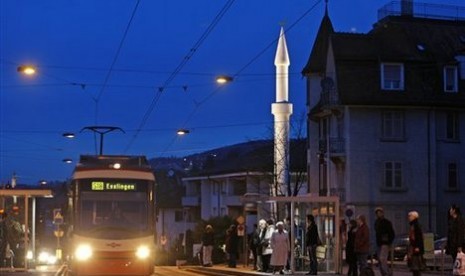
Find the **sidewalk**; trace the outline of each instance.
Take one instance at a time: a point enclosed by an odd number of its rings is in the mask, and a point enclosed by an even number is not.
[[[267,273],[254,271],[251,267],[246,267],[242,265],[238,265],[237,268],[230,268],[226,265],[220,264],[212,267],[192,266],[181,267],[181,269],[185,269],[189,271],[196,272],[206,275],[230,275],[245,276],[272,275],[272,273]],[[401,267],[394,267],[393,272],[393,276],[411,276],[412,272],[409,271],[406,266]],[[444,275],[447,276],[452,275],[452,271],[423,271],[421,276],[440,276]],[[287,273],[287,275],[305,275],[308,271],[297,271],[292,273]],[[378,267],[374,266],[373,268],[376,276],[381,276]],[[338,275],[338,274],[326,272],[319,272],[318,275]],[[344,266],[342,275],[347,275],[347,271],[348,267]]]

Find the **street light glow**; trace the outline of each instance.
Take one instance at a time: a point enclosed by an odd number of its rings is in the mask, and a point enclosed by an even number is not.
[[[26,75],[33,75],[37,72],[36,71],[35,67],[34,67],[30,65],[24,65],[17,67],[17,71]]]
[[[177,129],[177,134],[180,135],[185,135],[190,133],[190,131],[186,129],[179,129],[178,131]]]
[[[74,133],[66,132],[68,133],[63,133],[62,136],[70,139],[75,138],[75,134]]]
[[[72,163],[72,159],[68,158],[66,158],[62,160],[63,162],[67,164],[71,164]]]
[[[216,78],[216,82],[219,84],[225,84],[232,81],[233,79],[232,77],[225,75],[221,75]]]

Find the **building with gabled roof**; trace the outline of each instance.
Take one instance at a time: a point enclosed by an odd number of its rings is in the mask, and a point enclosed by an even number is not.
[[[450,6],[415,3],[405,0],[388,4],[379,10],[379,19],[368,33],[346,33],[334,31],[327,9],[323,18],[307,64],[301,73],[307,78],[308,130],[308,170],[310,191],[322,195],[338,195],[347,208],[354,209],[355,214],[366,214],[373,221],[375,206],[384,206],[386,216],[392,220],[398,234],[407,232],[406,215],[408,211],[417,210],[425,230],[446,234],[447,210],[451,204],[462,204],[465,185],[465,142],[464,138],[465,122],[465,8]]]

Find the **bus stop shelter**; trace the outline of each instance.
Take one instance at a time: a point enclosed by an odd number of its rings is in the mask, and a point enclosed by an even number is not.
[[[4,206],[0,206],[6,213],[5,206],[5,200],[8,198],[17,198],[18,201],[23,200],[24,212],[24,220],[19,222],[23,224],[26,231],[24,231],[24,240],[25,254],[27,253],[27,249],[31,248],[34,257],[35,256],[36,238],[36,198],[41,197],[52,197],[52,190],[48,189],[0,189],[0,203]],[[31,241],[29,241],[28,235],[29,223],[30,219],[28,214],[31,214],[31,220],[32,228],[30,233]],[[28,270],[28,262],[25,260],[23,268],[15,268],[17,269],[21,269]]]
[[[256,211],[257,220],[271,218],[276,222],[285,218],[290,218],[290,234],[291,244],[290,265],[292,271],[308,271],[308,254],[305,245],[306,216],[311,214],[315,217],[315,221],[318,227],[320,238],[323,244],[320,250],[317,254],[319,271],[340,274],[342,273],[342,255],[341,218],[341,214],[339,197],[331,196],[318,196],[310,194],[291,197],[282,196],[280,197],[273,197],[264,195],[255,194],[251,195],[246,195],[241,199],[245,207],[245,214],[253,209],[254,214]]]

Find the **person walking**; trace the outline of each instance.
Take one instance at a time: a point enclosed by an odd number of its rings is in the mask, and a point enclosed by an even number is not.
[[[352,219],[349,223],[349,229],[347,234],[346,251],[346,261],[349,267],[347,276],[356,276],[358,275],[357,262],[357,257],[354,250],[355,242],[355,236],[357,229],[357,224],[356,220]]]
[[[214,233],[213,228],[211,225],[207,225],[204,232],[202,236],[202,258],[203,266],[207,267],[211,267],[212,265],[212,254],[214,243]]]
[[[409,237],[408,258],[408,265],[414,276],[420,276],[421,272],[424,268],[424,263],[423,259],[424,249],[423,233],[420,225],[418,221],[419,215],[417,211],[412,211],[408,213],[409,226],[410,224],[409,233]]]
[[[461,215],[461,212],[459,207],[455,205],[452,205],[449,210],[448,221],[448,229],[446,250],[446,254],[450,254],[454,262],[459,252],[462,252],[465,247],[465,224]]]
[[[238,249],[239,239],[237,235],[237,230],[236,225],[231,225],[227,231],[226,234],[226,240],[225,238],[226,244],[226,252],[228,253],[229,257],[228,263],[228,267],[233,268],[237,267],[236,266],[238,255]]]
[[[355,234],[354,251],[357,257],[357,261],[359,268],[359,272],[361,276],[364,270],[368,268],[367,261],[368,256],[370,247],[370,238],[369,229],[367,225],[365,215],[358,215],[357,218],[357,222],[358,228]]]
[[[395,233],[391,221],[390,221],[384,217],[384,209],[378,206],[375,210],[375,214],[377,218],[375,222],[376,243],[378,248],[377,253],[379,265],[380,272],[382,276],[392,276],[392,271],[388,264],[388,258],[392,243],[395,237]]]
[[[290,248],[288,232],[284,230],[284,223],[280,221],[276,225],[277,229],[273,232],[270,240],[270,244],[272,249],[272,253],[270,263],[273,268],[273,274],[284,274],[284,268],[287,263],[288,255]]]
[[[314,216],[309,214],[308,216],[307,214],[307,220],[306,241],[306,246],[308,251],[310,263],[310,271],[306,274],[309,275],[317,275],[317,270],[318,266],[316,252],[316,247],[321,243],[320,240],[318,231]]]

